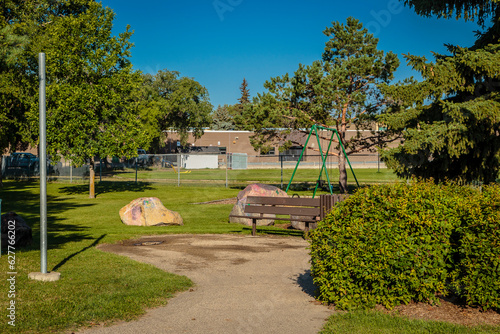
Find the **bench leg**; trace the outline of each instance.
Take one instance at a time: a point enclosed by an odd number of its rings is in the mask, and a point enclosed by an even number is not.
[[[256,229],[257,219],[253,218],[252,221],[252,236],[255,236],[256,234]]]

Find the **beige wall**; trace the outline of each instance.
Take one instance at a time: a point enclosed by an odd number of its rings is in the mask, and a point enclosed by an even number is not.
[[[254,133],[247,131],[220,131],[206,130],[200,139],[195,139],[191,132],[189,134],[188,141],[188,145],[199,146],[226,147],[227,152],[236,153],[246,153],[249,155],[258,155],[259,153],[254,150],[250,143],[250,137]],[[167,132],[168,135],[166,145],[167,150],[174,151],[179,137],[176,133]]]
[[[279,161],[279,155],[278,146],[275,147],[275,152],[274,156],[266,156],[260,155],[260,152],[255,151],[250,142],[250,137],[254,133],[249,131],[222,131],[206,130],[200,139],[195,139],[190,132],[188,139],[188,145],[192,146],[225,147],[228,153],[245,153],[249,156],[248,162],[263,161],[275,162]],[[377,153],[365,151],[349,156],[350,161],[359,163],[366,162],[375,162],[379,159]],[[168,135],[166,143],[166,153],[173,153],[175,151],[179,137],[175,132],[167,132]],[[306,155],[320,155],[316,138],[313,134],[309,141]],[[323,139],[320,142],[322,150],[326,151],[329,140]],[[321,161],[320,157],[306,157],[305,161],[313,162],[316,161]],[[356,130],[348,130],[346,135],[349,139],[356,134]],[[319,135],[329,139],[332,133],[325,131]],[[304,143],[308,135],[304,135],[300,140]],[[397,146],[399,143],[395,143],[390,146]],[[334,156],[328,159],[336,159]],[[366,133],[369,134],[368,130]]]

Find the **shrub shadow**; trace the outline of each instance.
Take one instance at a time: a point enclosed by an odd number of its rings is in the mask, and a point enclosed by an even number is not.
[[[306,270],[305,272],[300,274],[297,278],[297,283],[301,288],[303,292],[304,292],[315,299],[316,295],[317,288],[314,284],[312,275],[310,270]]]

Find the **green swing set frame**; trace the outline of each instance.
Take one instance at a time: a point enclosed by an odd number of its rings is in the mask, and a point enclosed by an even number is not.
[[[331,194],[333,195],[332,187],[326,166],[326,163],[333,139],[336,133],[342,151],[345,156],[355,180],[359,189],[359,184],[353,169],[347,155],[337,130],[317,125],[313,125],[310,130],[310,131],[303,148],[290,180],[286,189],[287,194],[290,187],[296,172],[302,159],[304,153],[307,147],[307,145],[313,132],[315,133],[322,160],[322,165],[315,188],[313,194],[313,198],[315,197],[319,184],[324,169],[328,184],[328,188]],[[320,138],[318,134],[318,129],[321,130],[333,131],[331,136],[326,154],[323,154],[323,152],[320,141]]]

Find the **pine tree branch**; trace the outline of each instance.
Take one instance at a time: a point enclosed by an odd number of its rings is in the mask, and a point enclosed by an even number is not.
[[[377,146],[383,144],[391,143],[397,140],[402,138],[402,136],[396,136],[395,138],[389,139],[378,140],[377,142],[368,143],[357,148],[349,151],[346,151],[346,154],[349,155],[359,152],[365,149],[369,149],[375,146]],[[375,136],[371,136],[373,137],[363,138],[363,140],[368,139],[374,139],[378,138]]]

